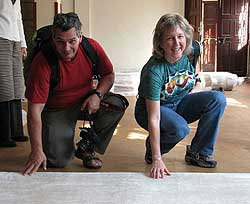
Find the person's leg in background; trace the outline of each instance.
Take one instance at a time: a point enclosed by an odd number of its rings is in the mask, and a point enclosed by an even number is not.
[[[12,140],[19,142],[27,141],[28,139],[28,137],[24,135],[23,125],[22,118],[22,110],[21,99],[17,100],[14,100],[10,102],[10,106],[11,122],[11,136]]]
[[[0,37],[0,102],[1,122],[1,135],[0,139],[1,147],[15,147],[16,143],[12,140],[21,141],[27,141],[28,138],[23,135],[22,112],[21,104],[21,100],[24,96],[24,82],[22,70],[22,66],[21,51],[20,42],[11,41]]]
[[[11,41],[0,37],[0,125],[0,147],[15,147],[16,143],[11,139],[12,134],[11,131],[11,117],[10,104],[14,97],[13,74],[13,54],[14,42]]]
[[[11,112],[11,123],[12,135],[12,139],[19,142],[25,141],[29,140],[27,136],[24,136],[22,118],[22,105],[20,100],[24,98],[24,83],[23,70],[23,66],[21,52],[21,46],[20,42],[14,42],[13,47],[13,63],[12,61],[13,67],[13,76],[14,96],[14,100],[11,101],[11,108],[10,106]]]
[[[11,121],[10,106],[10,102],[0,102],[0,138],[0,147],[16,147],[16,142],[11,139],[11,134],[12,136],[11,129]]]

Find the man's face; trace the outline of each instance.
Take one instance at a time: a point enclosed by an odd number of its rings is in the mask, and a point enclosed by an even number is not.
[[[59,29],[56,29],[54,35],[53,42],[54,40],[55,47],[61,59],[65,61],[69,61],[73,60],[76,55],[79,45],[81,42],[82,38],[81,36],[77,36],[76,29],[74,28],[72,28],[67,31],[64,32]]]

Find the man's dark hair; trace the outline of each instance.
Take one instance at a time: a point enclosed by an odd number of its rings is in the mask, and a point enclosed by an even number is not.
[[[82,25],[79,18],[77,14],[73,12],[68,12],[70,13],[60,13],[56,15],[55,15],[53,23],[53,38],[54,36],[55,30],[58,29],[64,32],[69,30],[70,29],[74,27],[76,29],[76,33],[78,37],[80,36],[81,32],[81,27]]]

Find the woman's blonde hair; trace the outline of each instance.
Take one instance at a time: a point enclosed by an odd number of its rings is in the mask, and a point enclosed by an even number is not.
[[[184,54],[188,54],[190,53],[192,48],[193,30],[192,26],[189,23],[184,17],[176,13],[172,13],[174,14],[166,14],[161,17],[157,23],[155,29],[154,28],[153,45],[153,56],[160,58],[164,57],[164,51],[162,47],[161,46],[163,38],[164,33],[167,29],[179,26],[183,31],[186,39],[186,47],[184,51]]]

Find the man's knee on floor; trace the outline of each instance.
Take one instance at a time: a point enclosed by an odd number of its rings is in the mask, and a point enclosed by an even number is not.
[[[64,168],[70,163],[72,159],[60,158],[54,158],[52,159],[48,159],[47,162],[47,167],[52,168]]]

